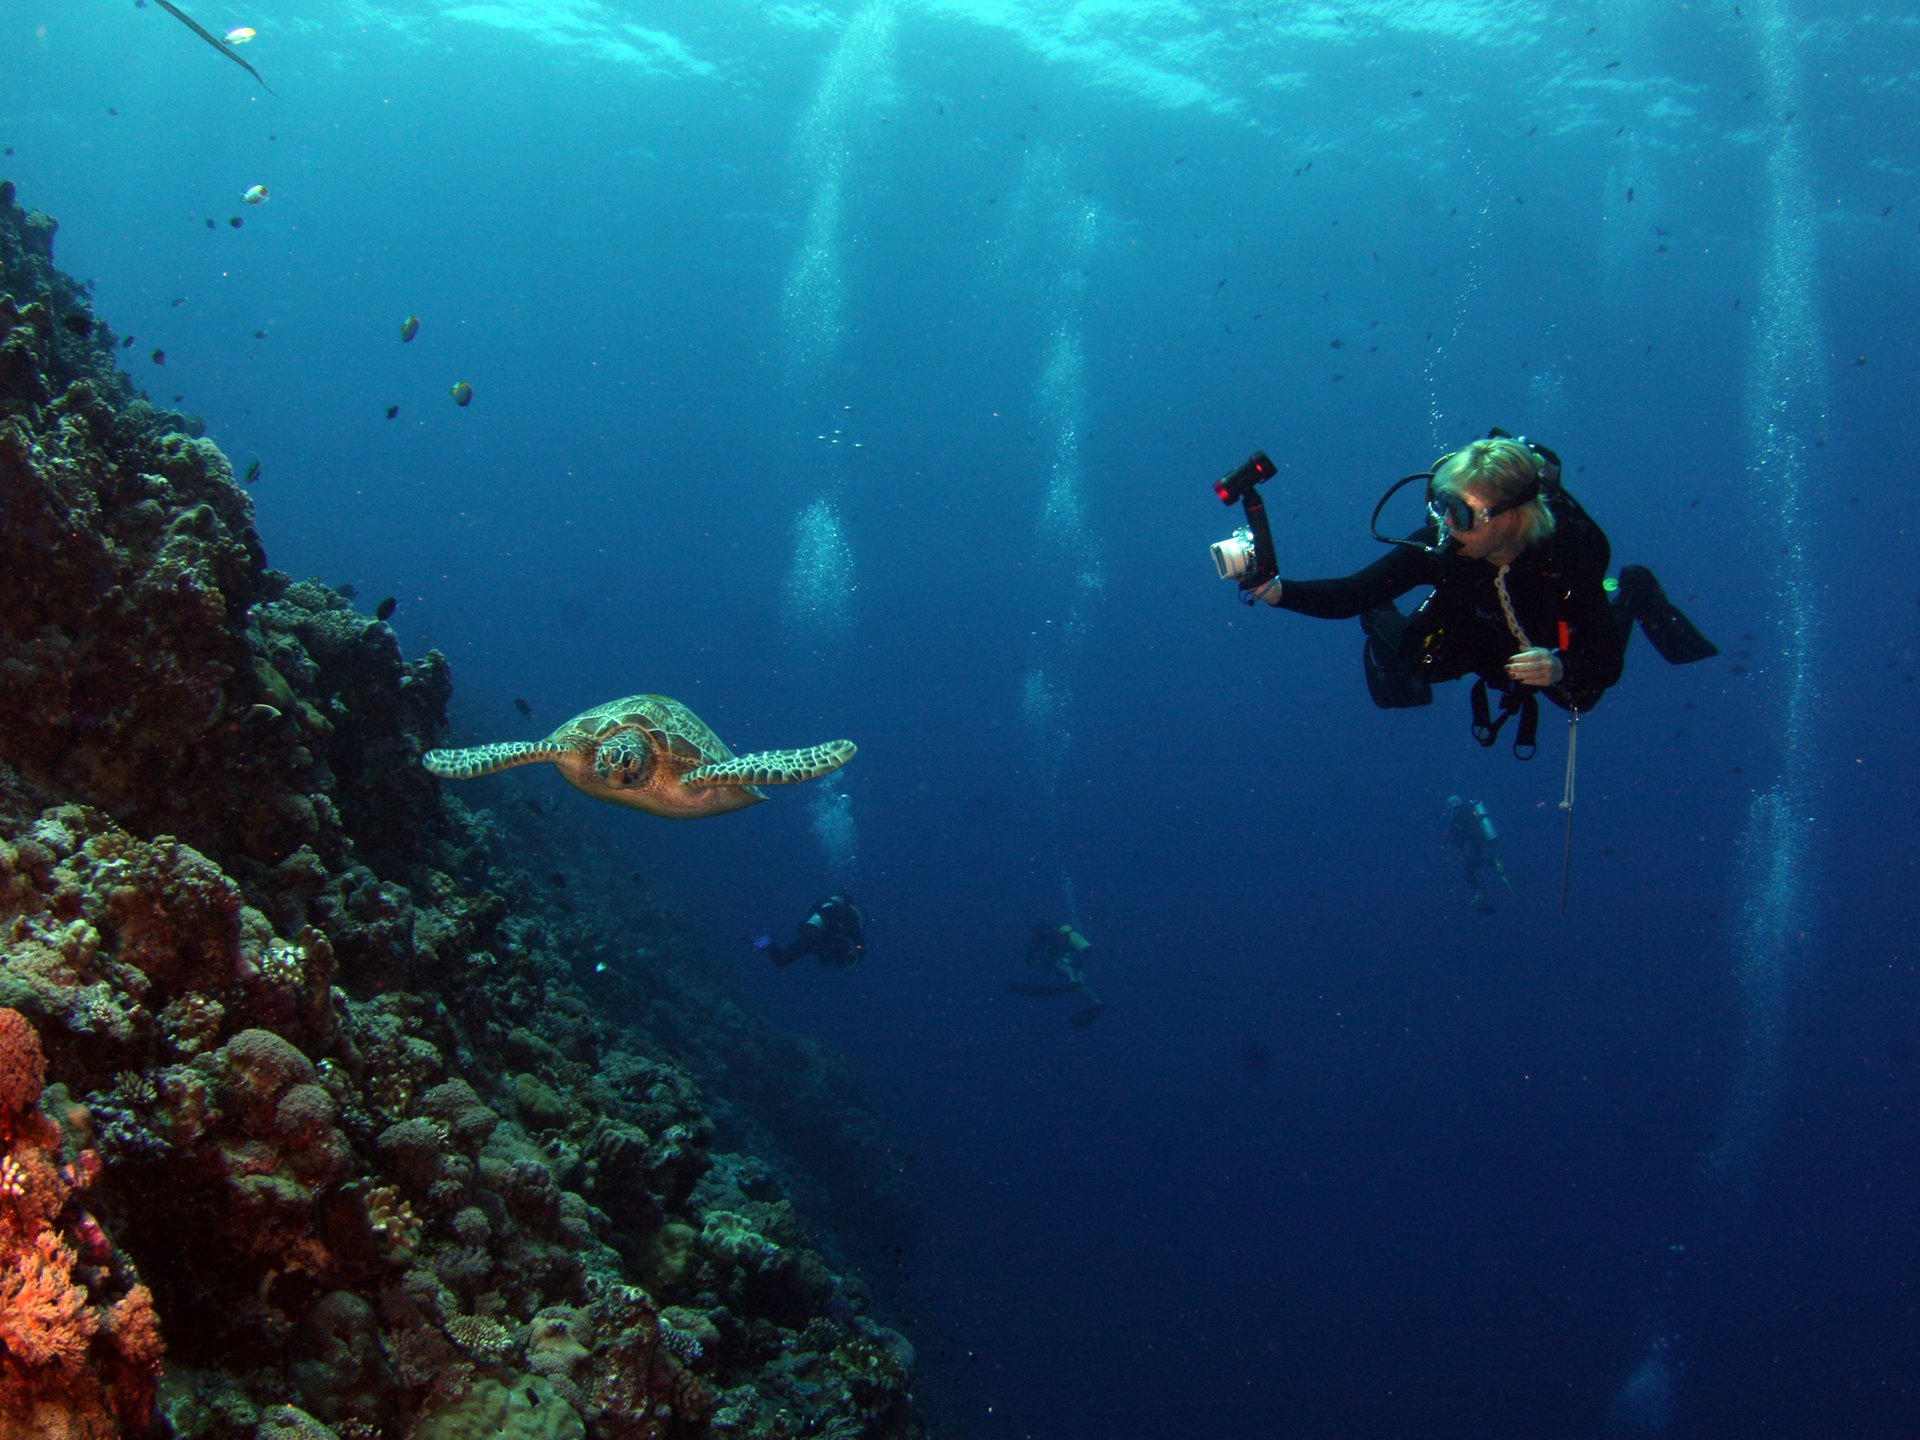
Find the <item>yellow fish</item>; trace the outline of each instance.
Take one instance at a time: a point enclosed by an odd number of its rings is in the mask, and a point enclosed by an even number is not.
[[[249,205],[258,205],[270,199],[269,191],[264,184],[257,184],[248,188],[243,194],[242,199]]]
[[[229,30],[223,38],[228,45],[238,45],[246,43],[256,38],[257,31],[251,27],[241,26]]]

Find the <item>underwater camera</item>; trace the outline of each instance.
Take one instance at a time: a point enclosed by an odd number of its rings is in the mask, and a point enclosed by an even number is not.
[[[1277,576],[1277,563],[1264,507],[1256,487],[1277,473],[1277,467],[1263,451],[1257,451],[1244,462],[1215,482],[1213,489],[1224,505],[1241,502],[1247,522],[1226,539],[1211,545],[1211,553],[1220,578],[1238,580],[1242,591],[1250,591]]]

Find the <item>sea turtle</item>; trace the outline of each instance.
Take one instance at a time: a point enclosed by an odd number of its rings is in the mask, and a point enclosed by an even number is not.
[[[568,720],[544,740],[429,751],[422,759],[428,771],[444,779],[472,779],[528,763],[553,762],[572,785],[594,798],[674,819],[692,819],[742,809],[766,798],[758,785],[801,783],[838,769],[857,753],[852,741],[838,740],[802,749],[763,751],[736,757],[708,726],[679,701],[660,695],[637,695],[602,704]]]

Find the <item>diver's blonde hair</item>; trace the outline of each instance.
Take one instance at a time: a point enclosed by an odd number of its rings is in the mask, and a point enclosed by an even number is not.
[[[1542,460],[1536,452],[1516,439],[1502,437],[1475,440],[1436,463],[1432,485],[1435,492],[1461,497],[1471,487],[1497,505],[1519,497],[1541,480]],[[1523,549],[1545,541],[1554,533],[1555,519],[1540,493],[1530,503],[1517,508],[1519,536]]]

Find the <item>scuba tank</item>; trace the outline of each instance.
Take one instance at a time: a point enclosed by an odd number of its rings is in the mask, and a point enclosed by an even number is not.
[[[1092,948],[1090,942],[1070,923],[1063,923],[1058,928],[1060,934],[1077,957],[1084,954]]]
[[[1485,843],[1490,846],[1498,841],[1498,834],[1496,826],[1487,810],[1483,801],[1474,801],[1469,812]]]

